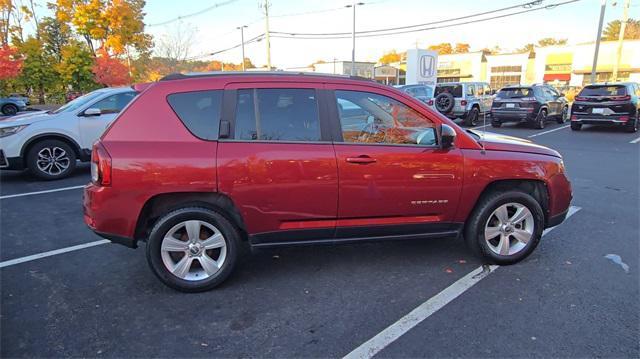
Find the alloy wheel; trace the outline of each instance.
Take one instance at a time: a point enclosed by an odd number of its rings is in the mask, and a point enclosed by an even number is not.
[[[71,161],[66,151],[59,147],[46,147],[40,150],[37,155],[36,165],[40,171],[49,175],[54,176],[59,175],[68,169]]]
[[[485,225],[484,234],[484,238],[489,249],[496,254],[504,256],[513,255],[523,250],[532,238],[534,233],[534,218],[532,213],[527,207],[519,203],[512,202],[499,206],[489,217]]]
[[[206,279],[216,274],[225,262],[227,251],[226,241],[220,230],[211,224],[200,220],[188,220],[180,223],[171,228],[164,237],[161,244],[161,257],[166,269],[178,278],[189,281],[197,281]]]

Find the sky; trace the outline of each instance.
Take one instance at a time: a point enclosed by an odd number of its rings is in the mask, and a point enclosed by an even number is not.
[[[375,61],[386,52],[390,50],[404,51],[417,45],[422,48],[441,42],[470,43],[472,51],[497,45],[508,52],[545,37],[567,38],[570,44],[593,41],[596,36],[601,0],[582,0],[576,3],[495,20],[455,27],[386,37],[356,39],[356,61]],[[190,55],[195,56],[223,49],[240,44],[240,30],[235,29],[241,25],[249,25],[245,30],[245,40],[265,32],[265,24],[259,4],[265,0],[236,0],[207,12],[165,25],[147,27],[147,31],[157,38],[175,30],[177,26],[192,27],[196,33]],[[356,31],[417,24],[452,18],[524,3],[528,0],[358,0],[366,4],[356,7]],[[297,32],[350,32],[352,28],[352,10],[344,7],[353,0],[270,0],[270,29],[274,31]],[[307,66],[316,61],[351,60],[351,39],[311,40],[273,38],[271,42],[272,65],[279,67],[298,67]],[[198,11],[230,0],[147,0],[145,22],[148,26]],[[264,65],[266,61],[266,48],[265,41],[246,45],[246,55],[257,65]],[[622,0],[607,0],[605,23],[622,17]],[[238,63],[242,60],[239,48],[202,60],[219,60]],[[632,0],[629,15],[633,18],[640,18],[640,0]],[[551,5],[565,0],[544,0],[541,5]],[[296,16],[280,16],[323,10],[328,11]]]

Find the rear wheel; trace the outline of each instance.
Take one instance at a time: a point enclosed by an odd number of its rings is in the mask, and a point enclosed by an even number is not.
[[[546,124],[547,114],[547,110],[545,109],[541,109],[538,114],[535,120],[534,126],[538,129],[544,129],[544,128]]]
[[[465,119],[465,125],[470,126],[475,126],[478,124],[479,112],[478,108],[475,107],[470,110]]]
[[[573,131],[580,131],[582,127],[582,124],[578,123],[572,122],[570,126]]]
[[[64,178],[70,175],[76,167],[76,155],[74,150],[66,143],[59,140],[45,140],[35,144],[34,146],[30,148],[27,154],[27,166],[30,172],[37,177],[46,180],[54,180]]]
[[[4,116],[11,116],[15,115],[18,111],[19,110],[18,107],[12,104],[7,104],[3,106],[1,110]]]
[[[154,274],[166,285],[177,290],[187,292],[197,292],[209,290],[219,285],[230,275],[234,268],[236,263],[240,246],[240,234],[234,225],[218,212],[203,208],[195,207],[186,207],[167,214],[158,221],[151,232],[146,252],[148,262]]]
[[[508,191],[506,192],[494,192],[482,198],[471,215],[465,230],[465,240],[472,251],[489,262],[502,265],[514,264],[522,260],[532,253],[540,241],[544,227],[544,215],[540,204],[531,196],[525,193],[517,191]]]
[[[500,120],[492,119],[491,124],[492,127],[497,128],[501,127],[502,123]]]
[[[560,124],[562,124],[566,122],[568,118],[568,114],[569,110],[568,106],[564,106],[561,113],[557,119],[557,123]]]
[[[640,116],[637,115],[635,119],[631,119],[625,128],[626,132],[633,133],[637,132],[638,130],[640,118]]]

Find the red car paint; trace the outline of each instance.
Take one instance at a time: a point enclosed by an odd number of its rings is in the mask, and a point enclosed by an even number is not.
[[[100,140],[112,160],[111,185],[87,184],[84,195],[85,221],[93,230],[110,238],[117,237],[135,241],[145,239],[144,208],[154,197],[166,194],[203,197],[208,194],[220,194],[230,198],[238,212],[244,229],[249,236],[305,229],[323,229],[335,236],[345,227],[432,223],[464,223],[483,191],[493,182],[500,180],[541,180],[546,186],[549,195],[547,219],[567,212],[571,198],[571,187],[565,175],[561,157],[556,151],[520,139],[490,136],[478,140],[421,102],[397,90],[371,82],[330,76],[272,75],[219,76],[163,81],[144,86],[143,92],[122,113]],[[456,135],[454,146],[448,149],[401,145],[371,145],[333,142],[295,143],[226,140],[208,141],[197,138],[183,124],[167,102],[167,96],[176,93],[221,89],[233,90],[242,88],[301,88],[366,91],[388,96],[409,106],[438,125],[446,124],[454,128]]]

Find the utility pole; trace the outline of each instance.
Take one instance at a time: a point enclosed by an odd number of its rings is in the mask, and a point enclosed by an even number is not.
[[[601,4],[601,8],[597,36],[595,46],[594,57],[592,66],[591,79],[591,83],[596,83],[596,72],[598,56],[601,38],[603,24],[606,6],[606,0],[602,0]]]
[[[272,70],[271,62],[270,43],[269,15],[268,12],[270,6],[269,1],[270,0],[264,0],[265,23],[266,27],[265,33],[266,37],[267,59],[267,65],[268,71]]]
[[[239,29],[241,33],[241,38],[242,46],[241,44],[242,54],[242,63],[241,61],[242,67],[242,69],[243,73],[246,69],[245,68],[245,51],[244,32],[244,28],[248,28],[247,27],[246,25],[243,25],[236,28]]]
[[[356,6],[361,5],[365,5],[363,4],[365,3],[361,2],[356,3],[356,1],[354,0],[352,5],[347,5],[344,7],[348,8],[352,8],[353,17],[352,38],[352,54],[351,69],[350,73],[351,77],[356,75],[355,66],[355,46],[356,42],[355,38],[356,28]]]
[[[628,12],[630,5],[630,0],[626,0],[624,5],[623,14],[623,18],[621,22],[620,31],[619,35],[618,40],[616,55],[616,59],[614,63],[613,71],[612,76],[612,81],[616,83],[618,76],[618,72],[621,59],[622,51],[624,36],[628,19]]]

